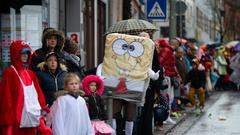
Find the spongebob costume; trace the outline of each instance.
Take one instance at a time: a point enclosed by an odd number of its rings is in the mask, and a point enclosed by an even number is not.
[[[124,99],[124,100],[136,103],[140,103],[144,100],[145,92],[149,83],[149,75],[151,75],[151,71],[152,61],[154,49],[154,43],[150,38],[121,34],[115,33],[107,35],[105,45],[105,54],[103,62],[98,68],[98,72],[101,68],[101,73],[96,73],[103,78],[104,84],[106,88],[105,93],[110,90],[113,94],[113,98],[120,99]],[[125,78],[125,82],[127,90],[123,93],[119,93],[115,90],[120,81],[121,77]]]

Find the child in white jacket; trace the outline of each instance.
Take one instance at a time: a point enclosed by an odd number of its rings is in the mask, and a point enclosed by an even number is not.
[[[47,122],[48,126],[52,126],[53,135],[95,135],[95,133],[92,127],[87,108],[85,100],[80,96],[81,93],[79,89],[80,85],[80,81],[79,77],[75,74],[74,73],[70,73],[66,75],[64,82],[64,90],[57,93],[58,98],[56,100],[52,105],[50,114],[48,115]]]

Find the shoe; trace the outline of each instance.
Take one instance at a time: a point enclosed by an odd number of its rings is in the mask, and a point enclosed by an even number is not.
[[[199,108],[201,113],[205,112],[204,111],[204,107],[200,106]]]
[[[164,131],[164,130],[163,126],[155,126],[155,130],[158,131]]]
[[[176,124],[176,121],[172,120],[171,117],[168,117],[166,121],[162,122],[164,123],[167,124],[165,123]]]

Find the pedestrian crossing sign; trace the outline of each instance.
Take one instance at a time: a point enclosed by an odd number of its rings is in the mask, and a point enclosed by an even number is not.
[[[156,19],[165,20],[167,15],[166,14],[167,5],[165,4],[167,4],[166,0],[147,0],[147,19]]]

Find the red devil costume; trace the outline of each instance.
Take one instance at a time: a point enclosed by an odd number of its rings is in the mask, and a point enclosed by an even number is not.
[[[39,86],[37,78],[33,72],[28,69],[28,67],[31,57],[31,49],[26,41],[21,40],[17,40],[11,44],[10,49],[11,66],[6,69],[3,74],[3,79],[0,86],[0,135],[36,135],[37,126],[40,131],[50,131],[46,134],[51,133],[51,129],[46,129],[44,126],[43,118],[40,117],[41,110],[47,108],[45,105],[45,99],[42,93],[40,86]],[[29,120],[25,120],[30,109],[33,114],[37,114],[37,117],[34,115],[36,123],[29,122],[30,126],[25,123]],[[21,54],[28,54],[28,59],[26,63],[23,63],[21,59]],[[35,98],[31,96],[35,94]],[[34,103],[34,107],[30,106]],[[31,94],[27,95],[30,91]]]

